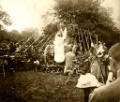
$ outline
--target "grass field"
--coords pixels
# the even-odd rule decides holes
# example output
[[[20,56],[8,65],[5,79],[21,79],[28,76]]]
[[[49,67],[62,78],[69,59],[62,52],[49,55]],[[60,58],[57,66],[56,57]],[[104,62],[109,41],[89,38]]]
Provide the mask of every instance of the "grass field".
[[[84,94],[83,95],[83,90],[79,89],[75,87],[78,79],[78,77],[71,77],[69,81],[66,83],[68,76],[58,75],[56,75],[52,73],[33,72],[32,72],[17,72],[13,74],[7,73],[5,78],[4,79],[2,75],[0,75],[0,102],[84,102],[83,98]]]

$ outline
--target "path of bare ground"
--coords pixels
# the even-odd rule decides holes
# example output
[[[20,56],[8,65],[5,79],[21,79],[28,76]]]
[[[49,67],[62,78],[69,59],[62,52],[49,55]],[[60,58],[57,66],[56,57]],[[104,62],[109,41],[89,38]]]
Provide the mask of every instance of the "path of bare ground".
[[[2,77],[2,75],[0,75],[0,102],[84,102],[83,99],[83,90],[76,88],[75,86],[77,82],[77,77],[72,77],[66,85],[65,82],[67,80],[68,76],[58,75],[52,74],[54,73],[50,73],[32,72],[17,72],[13,74],[7,73],[5,78]]]

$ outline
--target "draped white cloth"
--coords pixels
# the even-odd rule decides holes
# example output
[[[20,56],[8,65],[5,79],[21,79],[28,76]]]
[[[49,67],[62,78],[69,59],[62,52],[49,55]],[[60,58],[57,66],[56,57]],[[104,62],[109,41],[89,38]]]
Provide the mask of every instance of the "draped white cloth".
[[[67,29],[65,28],[64,30],[60,29],[59,33],[58,31],[55,37],[54,46],[55,44],[54,49],[54,60],[59,63],[64,62],[65,58],[65,54],[64,51],[65,53],[64,48],[64,40],[66,39],[67,33]],[[63,36],[58,36],[61,35]]]

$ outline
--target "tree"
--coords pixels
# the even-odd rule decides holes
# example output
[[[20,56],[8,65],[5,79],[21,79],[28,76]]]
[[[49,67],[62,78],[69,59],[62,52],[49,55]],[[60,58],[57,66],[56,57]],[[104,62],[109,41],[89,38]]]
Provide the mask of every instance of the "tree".
[[[0,4],[0,41],[4,40],[5,39],[9,39],[9,35],[7,33],[4,29],[4,25],[11,25],[12,23],[12,22],[9,15],[4,11],[3,10]]]
[[[115,38],[117,34],[118,36],[118,32],[115,31],[118,30],[115,26],[115,24],[112,19],[111,16],[111,10],[112,9],[108,8],[107,9],[101,6],[101,1],[99,0],[54,0],[56,1],[56,5],[54,9],[56,10],[55,14],[57,18],[64,22],[67,22],[67,24],[77,24],[77,25],[79,29],[88,30],[93,34],[93,36],[97,34],[99,37],[99,39],[107,43],[113,42],[112,37],[114,36]],[[117,36],[116,41],[118,41],[119,40]]]
[[[54,33],[58,31],[58,23],[51,23],[47,25],[43,30],[45,35],[48,35]]]
[[[0,5],[0,23],[1,21],[0,25],[3,26],[1,25],[2,23],[6,25],[11,25],[12,23],[12,22],[9,15],[8,16],[7,12],[3,11],[2,7]]]
[[[55,1],[57,2],[55,7],[56,13],[56,17],[57,15],[59,19],[66,20],[70,23],[72,23],[73,19],[80,27],[87,29],[95,29],[93,28],[99,25],[109,26],[114,23],[111,21],[109,9],[106,9],[100,6],[100,2],[97,0],[57,0]]]

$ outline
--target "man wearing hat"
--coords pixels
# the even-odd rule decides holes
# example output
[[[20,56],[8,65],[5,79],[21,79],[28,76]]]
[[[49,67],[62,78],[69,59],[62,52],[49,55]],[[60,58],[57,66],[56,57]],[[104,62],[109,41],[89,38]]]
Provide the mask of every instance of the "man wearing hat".
[[[116,80],[112,82],[111,83],[100,87],[94,90],[93,94],[92,94],[90,99],[89,102],[119,102],[120,100],[120,43],[118,43],[114,45],[110,48],[109,52],[110,64],[110,73],[111,71],[116,78]]]

